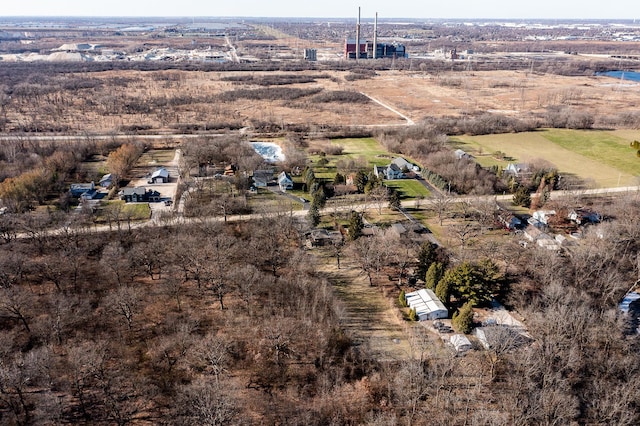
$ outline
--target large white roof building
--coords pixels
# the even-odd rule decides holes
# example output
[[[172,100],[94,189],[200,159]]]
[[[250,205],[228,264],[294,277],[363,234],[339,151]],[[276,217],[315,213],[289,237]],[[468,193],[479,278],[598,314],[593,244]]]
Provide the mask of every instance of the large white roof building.
[[[418,317],[420,321],[448,318],[448,310],[431,289],[420,289],[420,290],[406,294],[405,296],[408,306],[415,309]]]

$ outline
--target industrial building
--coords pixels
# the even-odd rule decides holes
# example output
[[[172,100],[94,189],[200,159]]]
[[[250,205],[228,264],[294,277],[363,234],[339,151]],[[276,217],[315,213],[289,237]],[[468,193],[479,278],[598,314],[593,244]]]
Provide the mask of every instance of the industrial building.
[[[307,48],[305,49],[304,50],[304,59],[308,61],[317,61],[317,50],[312,48]]]
[[[360,43],[360,54],[358,59],[396,58],[406,58],[407,54],[405,46],[398,43],[383,43],[377,42],[375,52],[373,47],[374,43],[367,40],[362,40]],[[344,51],[345,59],[356,59],[356,39],[347,39],[345,42],[345,47]]]
[[[401,58],[406,58],[407,54],[405,46],[398,43],[384,43],[378,42],[377,29],[377,12],[375,16],[373,35],[373,41],[361,39],[360,8],[358,10],[358,18],[356,26],[356,33],[355,38],[347,38],[345,41],[344,55],[345,59],[356,59]]]

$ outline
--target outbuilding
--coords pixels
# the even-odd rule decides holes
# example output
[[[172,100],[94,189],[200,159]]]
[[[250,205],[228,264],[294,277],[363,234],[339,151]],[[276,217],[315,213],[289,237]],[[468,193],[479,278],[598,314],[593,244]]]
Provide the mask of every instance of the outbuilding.
[[[149,184],[154,184],[165,183],[169,182],[169,173],[167,169],[163,168],[158,168],[160,169],[155,170],[148,181]]]
[[[461,334],[455,334],[450,337],[450,342],[453,347],[457,353],[462,353],[466,352],[472,348],[471,343],[467,337]]]
[[[440,319],[448,318],[448,310],[431,289],[420,289],[420,290],[406,294],[405,296],[408,306],[416,311],[417,316],[420,321]]]

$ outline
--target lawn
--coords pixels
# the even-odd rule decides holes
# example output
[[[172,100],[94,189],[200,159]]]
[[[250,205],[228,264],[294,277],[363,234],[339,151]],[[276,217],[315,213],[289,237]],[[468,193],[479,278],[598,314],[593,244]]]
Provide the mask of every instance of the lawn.
[[[629,146],[629,142],[633,139],[631,133],[618,134],[614,132],[600,131],[583,131],[554,129],[535,132],[476,136],[460,136],[451,139],[454,145],[474,155],[479,164],[485,167],[493,165],[504,167],[510,162],[526,162],[538,159],[544,159],[555,165],[561,173],[573,174],[584,179],[591,179],[600,187],[626,186],[636,184],[640,171],[640,160]],[[500,160],[491,155],[498,150],[506,154],[505,160]],[[636,132],[636,136],[640,137],[640,132]]]
[[[153,149],[149,150],[142,154],[137,163],[137,167],[158,166],[166,165],[174,159],[175,154],[175,150],[157,150]]]
[[[400,194],[400,199],[415,198],[420,196],[425,197],[431,196],[428,189],[418,181],[413,179],[404,179],[402,180],[387,180],[384,182],[387,187],[397,190]]]
[[[371,164],[379,165],[380,166],[389,164],[390,160],[392,159],[392,155],[374,138],[360,138],[354,139],[349,138],[345,139],[340,139],[332,140],[332,144],[343,146],[343,156],[354,158],[363,157]]]
[[[97,217],[97,222],[103,222],[107,220],[106,216],[111,209],[115,213],[119,210],[117,216],[124,220],[148,220],[151,216],[151,210],[148,203],[126,203],[121,200],[113,200],[109,201],[102,201]]]

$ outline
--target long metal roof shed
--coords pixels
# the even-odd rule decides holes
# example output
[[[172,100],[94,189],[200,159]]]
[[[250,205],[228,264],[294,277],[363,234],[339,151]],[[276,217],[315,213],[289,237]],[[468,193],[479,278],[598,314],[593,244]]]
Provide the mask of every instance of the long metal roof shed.
[[[448,310],[431,289],[420,289],[420,290],[406,294],[405,296],[408,306],[416,310],[416,313],[420,321],[448,318]]]

